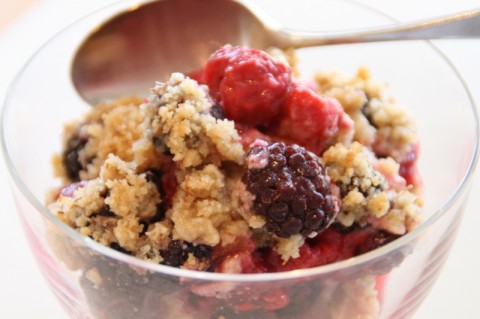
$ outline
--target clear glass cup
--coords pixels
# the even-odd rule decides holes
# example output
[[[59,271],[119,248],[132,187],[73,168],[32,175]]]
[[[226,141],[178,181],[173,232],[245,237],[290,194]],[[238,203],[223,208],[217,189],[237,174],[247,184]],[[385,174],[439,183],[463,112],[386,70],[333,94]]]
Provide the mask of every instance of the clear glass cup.
[[[12,187],[22,225],[36,260],[52,291],[72,318],[110,319],[133,318],[303,318],[307,319],[350,318],[409,318],[428,293],[443,265],[460,223],[478,155],[478,120],[473,101],[463,80],[448,59],[432,43],[419,41],[334,46],[299,50],[300,69],[306,78],[317,69],[336,69],[352,74],[359,65],[368,65],[376,77],[389,83],[397,99],[409,108],[417,121],[421,145],[419,168],[423,178],[425,194],[424,221],[416,230],[397,240],[372,252],[340,262],[316,268],[280,273],[240,275],[197,272],[144,262],[100,245],[80,235],[50,214],[44,203],[47,191],[59,183],[53,176],[50,161],[51,155],[60,150],[60,135],[64,123],[78,117],[90,107],[76,93],[69,76],[71,60],[78,45],[94,26],[111,15],[133,5],[136,1],[123,1],[88,16],[61,32],[37,52],[19,74],[9,92],[2,113],[2,145],[12,180]],[[348,1],[332,2],[331,6],[325,5],[318,28],[346,28],[376,25],[392,21],[380,13]]]

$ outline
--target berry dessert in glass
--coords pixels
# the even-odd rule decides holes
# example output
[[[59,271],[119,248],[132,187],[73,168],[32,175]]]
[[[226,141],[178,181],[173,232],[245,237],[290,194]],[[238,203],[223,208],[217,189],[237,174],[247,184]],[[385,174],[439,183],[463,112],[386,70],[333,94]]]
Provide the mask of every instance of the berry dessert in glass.
[[[123,254],[166,267],[195,271],[199,274],[262,274],[295,271],[330,265],[376,250],[412,231],[421,221],[421,182],[416,163],[420,147],[412,116],[390,94],[384,84],[374,79],[366,68],[360,68],[355,75],[349,76],[335,72],[317,72],[311,81],[298,80],[295,55],[275,49],[265,52],[243,46],[225,45],[212,54],[201,69],[187,74],[173,73],[166,82],[157,82],[147,98],[124,98],[95,106],[81,118],[65,125],[62,151],[53,158],[56,175],[62,180],[62,186],[49,193],[48,208],[61,220],[84,236]],[[290,280],[263,282],[210,281],[202,283],[187,277],[168,277],[129,265],[112,262],[107,257],[89,252],[81,247],[71,250],[72,243],[53,231],[48,241],[71,268],[82,273],[79,280],[94,318],[209,318],[216,319],[251,318],[377,318],[382,306],[383,287],[390,271],[399,265],[410,252],[413,243],[384,256],[381,261],[362,264],[351,270],[313,280],[307,276]]]

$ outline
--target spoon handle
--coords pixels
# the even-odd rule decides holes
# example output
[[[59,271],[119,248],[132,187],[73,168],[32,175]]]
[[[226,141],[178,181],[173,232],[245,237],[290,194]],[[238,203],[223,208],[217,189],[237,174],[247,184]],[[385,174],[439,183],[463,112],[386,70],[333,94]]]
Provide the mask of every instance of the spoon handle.
[[[297,31],[283,29],[276,32],[277,36],[275,41],[279,47],[297,47],[295,48],[333,44],[357,43],[368,42],[404,40],[417,40],[457,38],[476,38],[480,37],[480,8],[467,11],[447,16],[413,22],[396,24],[392,26],[386,26],[353,31],[349,30],[345,31],[320,33]]]

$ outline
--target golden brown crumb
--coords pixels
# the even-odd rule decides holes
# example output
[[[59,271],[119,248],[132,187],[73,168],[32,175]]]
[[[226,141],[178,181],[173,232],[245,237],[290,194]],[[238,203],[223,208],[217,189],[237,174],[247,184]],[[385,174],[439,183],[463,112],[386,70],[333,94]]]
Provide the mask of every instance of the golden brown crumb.
[[[351,226],[354,222],[363,225],[370,224],[395,234],[401,235],[411,230],[419,221],[421,201],[408,188],[404,180],[398,173],[399,166],[393,160],[383,159],[380,166],[382,171],[376,169],[378,161],[368,149],[356,141],[348,147],[338,144],[330,148],[323,154],[322,159],[332,180],[340,188],[341,202],[341,209],[335,220],[346,226]],[[381,171],[391,174],[387,180]]]
[[[174,239],[182,239],[194,243],[200,243],[215,246],[221,242],[221,233],[232,234],[237,238],[243,235],[249,235],[249,229],[246,223],[236,211],[232,208],[230,198],[231,194],[226,187],[226,177],[223,171],[214,165],[210,164],[199,170],[194,170],[186,175],[177,192],[174,198],[173,206],[168,213],[175,225],[174,232]]]
[[[141,127],[144,118],[139,108],[141,101],[136,98],[124,99],[98,105],[87,112],[81,121],[75,121],[66,125],[64,129],[63,142],[64,146],[63,149],[67,151],[69,141],[76,138],[85,141],[85,145],[78,150],[78,160],[82,168],[79,173],[79,180],[89,180],[98,177],[100,168],[103,164],[109,154],[114,154],[123,160],[128,162],[134,160],[133,143],[139,139],[143,134]],[[68,181],[63,164],[62,154],[54,156],[53,160],[56,176],[62,177],[64,181]],[[152,163],[141,163],[137,162],[137,166],[148,167],[158,166],[158,164]],[[156,162],[155,157],[149,156],[150,161]]]
[[[81,185],[70,194],[60,194],[57,200],[48,206],[53,212],[69,225],[77,229],[83,234],[107,246],[116,244],[128,251],[145,259],[159,261],[159,249],[164,248],[168,242],[171,231],[171,224],[167,222],[157,222],[150,225],[148,231],[143,235],[143,222],[155,217],[158,212],[158,207],[161,202],[160,195],[155,184],[148,181],[145,174],[139,174],[135,173],[136,165],[126,162],[111,154],[100,169],[100,176]]]
[[[274,249],[279,253],[281,257],[284,262],[288,261],[291,258],[297,258],[300,256],[299,252],[299,248],[303,245],[305,241],[305,237],[298,234],[292,236],[288,238],[278,238]]]
[[[380,156],[389,156],[400,162],[405,159],[415,146],[417,141],[415,124],[412,117],[406,109],[395,101],[388,91],[386,85],[374,79],[367,68],[363,67],[358,69],[355,76],[349,77],[337,72],[319,72],[314,76],[319,88],[319,93],[336,98],[355,123],[354,140],[372,148],[375,153]]]
[[[217,119],[212,116],[209,112],[213,104],[208,97],[206,87],[200,86],[194,81],[179,73],[174,73],[167,83],[158,83],[152,90],[153,95],[149,97],[149,102],[142,106],[146,118],[143,127],[146,134],[143,140],[138,143],[137,147],[144,149],[146,145],[158,141],[166,146],[170,152],[174,155],[173,159],[181,169],[189,168],[212,163],[218,166],[222,161],[231,161],[242,165],[244,158],[244,152],[237,132],[232,121]]]

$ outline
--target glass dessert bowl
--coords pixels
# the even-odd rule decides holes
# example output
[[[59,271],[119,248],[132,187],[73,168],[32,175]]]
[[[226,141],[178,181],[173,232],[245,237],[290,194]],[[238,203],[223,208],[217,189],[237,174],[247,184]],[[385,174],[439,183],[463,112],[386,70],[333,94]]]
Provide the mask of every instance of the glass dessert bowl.
[[[59,140],[63,125],[91,109],[77,94],[70,82],[68,71],[77,46],[95,24],[116,12],[130,6],[133,2],[122,2],[92,15],[63,31],[36,54],[20,74],[10,92],[3,115],[3,145],[14,183],[13,187],[24,229],[38,263],[50,286],[69,314],[75,318],[327,318],[405,318],[410,316],[426,295],[439,272],[458,228],[477,156],[478,132],[475,109],[467,89],[455,70],[436,48],[427,42],[383,43],[314,48],[298,50],[299,70],[305,79],[318,69],[336,69],[352,74],[360,65],[368,65],[378,79],[389,83],[398,100],[409,108],[417,123],[421,152],[418,164],[423,180],[424,197],[423,222],[409,233],[375,250],[334,263],[312,268],[270,273],[232,274],[182,269],[146,262],[100,244],[64,224],[44,205],[46,192],[58,182],[53,176],[50,160],[53,153],[61,153]],[[322,24],[338,27],[365,26],[365,19],[374,24],[388,22],[382,15],[349,2],[324,7]],[[206,251],[197,252],[191,247],[193,255],[202,255]]]

